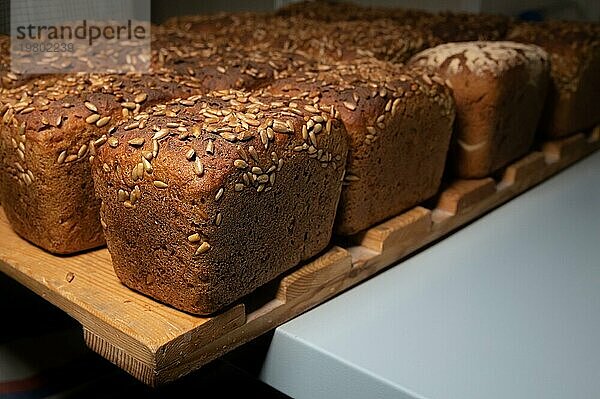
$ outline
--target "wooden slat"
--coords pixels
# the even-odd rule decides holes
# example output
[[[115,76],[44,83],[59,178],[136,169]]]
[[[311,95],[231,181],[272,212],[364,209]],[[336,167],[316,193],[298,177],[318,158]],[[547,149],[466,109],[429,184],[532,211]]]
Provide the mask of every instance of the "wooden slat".
[[[280,283],[276,298],[284,303],[288,303],[292,300],[312,292],[321,288],[336,277],[346,274],[352,267],[351,259],[346,250],[338,247],[334,247],[314,261],[283,278]]]
[[[114,273],[107,250],[103,249],[66,257],[53,256],[19,238],[8,226],[4,213],[0,211],[0,270],[12,277],[67,312],[82,324],[86,343],[94,350],[145,383],[159,385],[176,379],[328,299],[406,257],[415,251],[453,231],[537,184],[600,147],[600,130],[596,129],[592,134],[576,136],[544,144],[541,152],[534,152],[506,168],[502,179],[498,184],[492,179],[456,181],[440,194],[437,207],[431,210],[417,207],[353,237],[345,247],[333,246],[322,255],[281,277],[272,298],[268,298],[248,313],[242,302],[213,317],[199,317],[183,313],[130,290],[120,283]]]
[[[422,207],[418,206],[402,214],[365,231],[357,235],[354,241],[357,245],[376,251],[380,253],[388,249],[400,246],[408,246],[415,241],[419,241],[429,233],[431,226],[431,211]]]
[[[541,179],[545,169],[545,155],[541,152],[536,151],[530,154],[506,168],[502,180],[498,185],[498,189],[501,190],[509,186],[517,184],[527,186],[532,179],[538,180]]]

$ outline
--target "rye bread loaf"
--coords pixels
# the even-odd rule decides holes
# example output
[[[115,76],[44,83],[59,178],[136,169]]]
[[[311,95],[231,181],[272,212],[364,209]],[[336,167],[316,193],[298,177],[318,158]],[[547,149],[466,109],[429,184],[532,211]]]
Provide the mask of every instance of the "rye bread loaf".
[[[596,103],[600,97],[600,24],[592,23],[557,21],[538,23],[524,23],[516,24],[511,30],[508,35],[509,40],[535,44],[545,49],[549,54],[551,62],[551,84],[540,128],[541,132],[550,137],[560,137],[591,128],[600,123],[600,110]]]
[[[537,46],[510,42],[459,42],[440,45],[417,54],[409,61],[413,65],[433,67],[451,83],[456,104],[456,129],[452,157],[452,170],[461,178],[478,178],[487,176],[523,155],[531,148],[549,84],[549,65],[547,53]]]
[[[269,51],[276,50],[288,52],[317,60],[348,60],[359,57],[372,56],[384,60],[395,62],[404,62],[413,54],[425,48],[432,39],[425,39],[422,33],[411,27],[402,26],[389,19],[356,20],[327,22],[299,17],[262,16],[258,18],[239,18],[235,15],[230,16],[227,23],[223,23],[224,16],[220,15],[214,17],[219,29],[212,29],[205,27],[213,24],[211,17],[203,16],[190,17],[171,21],[169,27],[175,31],[181,32],[194,42],[207,42],[222,46],[226,45],[232,49]]]
[[[330,107],[317,108],[307,101],[225,90],[205,96],[196,96],[151,109],[142,119],[144,127],[127,130],[118,128],[105,144],[99,148],[93,162],[93,173],[97,195],[102,200],[101,215],[108,246],[116,273],[123,283],[132,288],[184,311],[199,314],[212,314],[302,261],[315,255],[329,244],[348,149],[342,124],[336,120]]]
[[[188,96],[192,91],[180,82],[162,80],[152,76],[104,76],[83,75],[63,78],[37,79],[17,89],[3,91],[0,108],[2,118],[0,134],[0,200],[10,224],[19,235],[50,252],[64,254],[96,247],[105,244],[99,222],[99,203],[94,196],[88,160],[96,144],[106,141],[106,135],[110,127],[124,112],[135,113],[152,103],[168,101],[174,95]]]
[[[136,115],[151,105],[212,90],[235,88],[253,88],[274,77],[277,67],[284,71],[295,64],[286,56],[271,52],[269,57],[216,46],[208,53],[201,53],[197,47],[184,51],[187,47],[183,41],[169,40],[169,45],[156,45],[153,54],[153,75],[105,75],[83,74],[37,78],[15,89],[3,89],[0,111],[4,121],[0,134],[0,152],[3,156],[0,162],[0,197],[11,225],[22,237],[51,252],[65,254],[97,247],[104,243],[98,216],[100,204],[94,197],[89,166],[86,161],[91,142],[101,142],[109,130],[119,124],[134,125]]]
[[[385,17],[385,10],[365,7],[349,2],[336,1],[330,0],[325,0],[321,1],[300,1],[291,3],[278,9],[275,14],[284,17],[299,17],[305,19],[332,22],[371,19]]]
[[[349,63],[337,63],[330,65],[319,65],[314,71],[307,68],[291,77],[275,81],[266,91],[286,95],[293,99],[313,99],[327,106],[334,106],[347,131],[350,145],[347,167],[335,228],[338,234],[351,235],[397,214],[432,196],[437,192],[443,172],[454,120],[454,104],[449,90],[440,77],[421,68],[402,68],[389,63],[371,59],[357,59]]]
[[[427,47],[449,42],[462,41],[491,40],[500,40],[504,38],[512,21],[510,17],[496,14],[457,12],[430,12],[423,10],[395,7],[366,7],[347,2],[331,1],[302,1],[290,4],[279,9],[277,15],[292,18],[331,23],[336,23],[350,21],[360,21],[367,24],[380,19],[391,19],[398,25],[410,27],[410,31],[413,36],[416,32],[427,43]],[[360,35],[349,35],[354,38]]]
[[[426,38],[430,38],[428,45],[430,47],[449,42],[476,41],[496,41],[501,40],[505,37],[512,20],[510,17],[501,15],[479,13],[479,14],[459,12],[441,12],[431,15],[421,15],[413,22],[404,18],[404,22],[422,31]],[[403,19],[398,19],[398,14],[395,19],[400,22]]]

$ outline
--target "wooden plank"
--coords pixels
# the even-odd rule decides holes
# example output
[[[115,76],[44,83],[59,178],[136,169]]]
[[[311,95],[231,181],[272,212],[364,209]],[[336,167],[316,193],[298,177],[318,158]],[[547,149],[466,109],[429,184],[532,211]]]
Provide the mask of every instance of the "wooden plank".
[[[390,248],[405,245],[409,245],[411,241],[419,241],[429,232],[431,225],[431,211],[422,207],[418,206],[410,210],[363,232],[358,234],[353,241],[358,245],[378,252],[382,252]]]
[[[550,164],[561,161],[572,160],[580,158],[585,153],[589,143],[586,137],[582,132],[564,139],[556,140],[545,143],[542,148],[546,158],[546,162]]]
[[[103,249],[66,257],[53,256],[19,238],[8,226],[4,213],[0,211],[0,270],[9,275],[70,314],[82,324],[85,341],[95,351],[149,385],[159,385],[179,378],[227,352],[311,308],[380,271],[539,183],[600,147],[600,130],[596,129],[592,134],[575,136],[545,144],[540,152],[532,153],[507,168],[498,185],[493,179],[465,180],[455,182],[440,195],[437,207],[433,210],[417,207],[353,237],[349,246],[332,246],[327,252],[281,277],[272,296],[248,313],[242,302],[213,317],[198,317],[178,311],[128,289],[119,282],[113,271],[107,250]]]
[[[545,169],[545,165],[546,161],[544,153],[536,151],[530,154],[506,168],[502,179],[498,186],[498,190],[502,190],[509,186],[517,184],[524,186],[528,186],[532,180],[537,180],[541,179]]]
[[[133,359],[153,369],[157,366],[157,355],[165,344],[177,342],[191,335],[209,338],[245,323],[245,316],[243,305],[230,309],[218,318],[202,318],[183,313],[132,291],[120,283],[113,271],[108,250],[102,249],[71,256],[54,256],[36,247],[17,236],[9,226],[3,211],[0,211],[0,234],[3,238],[0,247],[0,270],[62,309],[81,323],[85,328],[126,353]],[[145,382],[144,375],[133,375]]]
[[[483,178],[485,179],[467,180],[459,180],[451,184],[441,195],[436,209],[449,215],[456,215],[464,212],[474,205],[493,195],[496,191],[495,186],[495,181],[491,178]]]
[[[343,275],[349,271],[352,266],[351,259],[346,250],[339,247],[333,247],[333,248],[307,265],[283,278],[280,283],[276,298],[284,303],[288,303],[292,300],[320,289],[330,281],[339,276]]]

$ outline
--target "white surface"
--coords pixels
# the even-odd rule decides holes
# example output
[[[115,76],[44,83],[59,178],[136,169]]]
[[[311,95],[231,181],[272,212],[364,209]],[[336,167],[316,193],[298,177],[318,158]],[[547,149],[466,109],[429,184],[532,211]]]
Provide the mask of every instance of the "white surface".
[[[278,328],[276,332],[261,374],[264,381],[295,398],[449,398],[600,398],[600,153],[596,153],[414,257]]]

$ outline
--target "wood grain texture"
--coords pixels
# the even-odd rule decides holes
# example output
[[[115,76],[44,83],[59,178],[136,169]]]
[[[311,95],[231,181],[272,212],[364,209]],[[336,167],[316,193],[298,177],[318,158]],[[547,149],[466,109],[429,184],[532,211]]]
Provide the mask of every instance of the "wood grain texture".
[[[492,196],[495,192],[495,181],[491,178],[485,178],[473,180],[459,180],[451,184],[441,195],[436,209],[446,212],[450,215],[456,215],[464,212],[475,204],[479,203],[488,197]]]
[[[498,186],[498,189],[501,190],[509,186],[517,184],[522,184],[526,185],[529,180],[533,178],[540,178],[545,169],[545,155],[541,152],[535,151],[506,168],[501,181]]]
[[[343,275],[351,269],[352,265],[351,258],[347,251],[338,247],[334,247],[314,261],[283,278],[280,283],[276,298],[286,303],[303,295],[319,289],[336,277]]]
[[[532,153],[507,168],[502,179],[497,185],[493,179],[454,182],[440,197],[439,206],[433,210],[417,207],[368,230],[355,237],[354,244],[343,247],[333,246],[326,253],[282,276],[274,297],[248,313],[242,303],[212,317],[199,317],[183,313],[130,290],[121,284],[114,274],[107,249],[103,249],[66,257],[53,256],[21,239],[10,229],[3,212],[0,211],[0,270],[64,310],[82,324],[86,343],[95,351],[149,385],[158,385],[180,378],[210,361],[270,330],[408,256],[418,249],[444,236],[534,186],[600,147],[599,130],[593,134],[575,136],[545,144],[540,152]]]
[[[357,235],[354,241],[357,245],[371,249],[378,252],[382,252],[390,248],[405,245],[410,245],[414,240],[419,241],[428,234],[431,227],[431,211],[420,206],[418,206],[406,212],[365,231]]]

